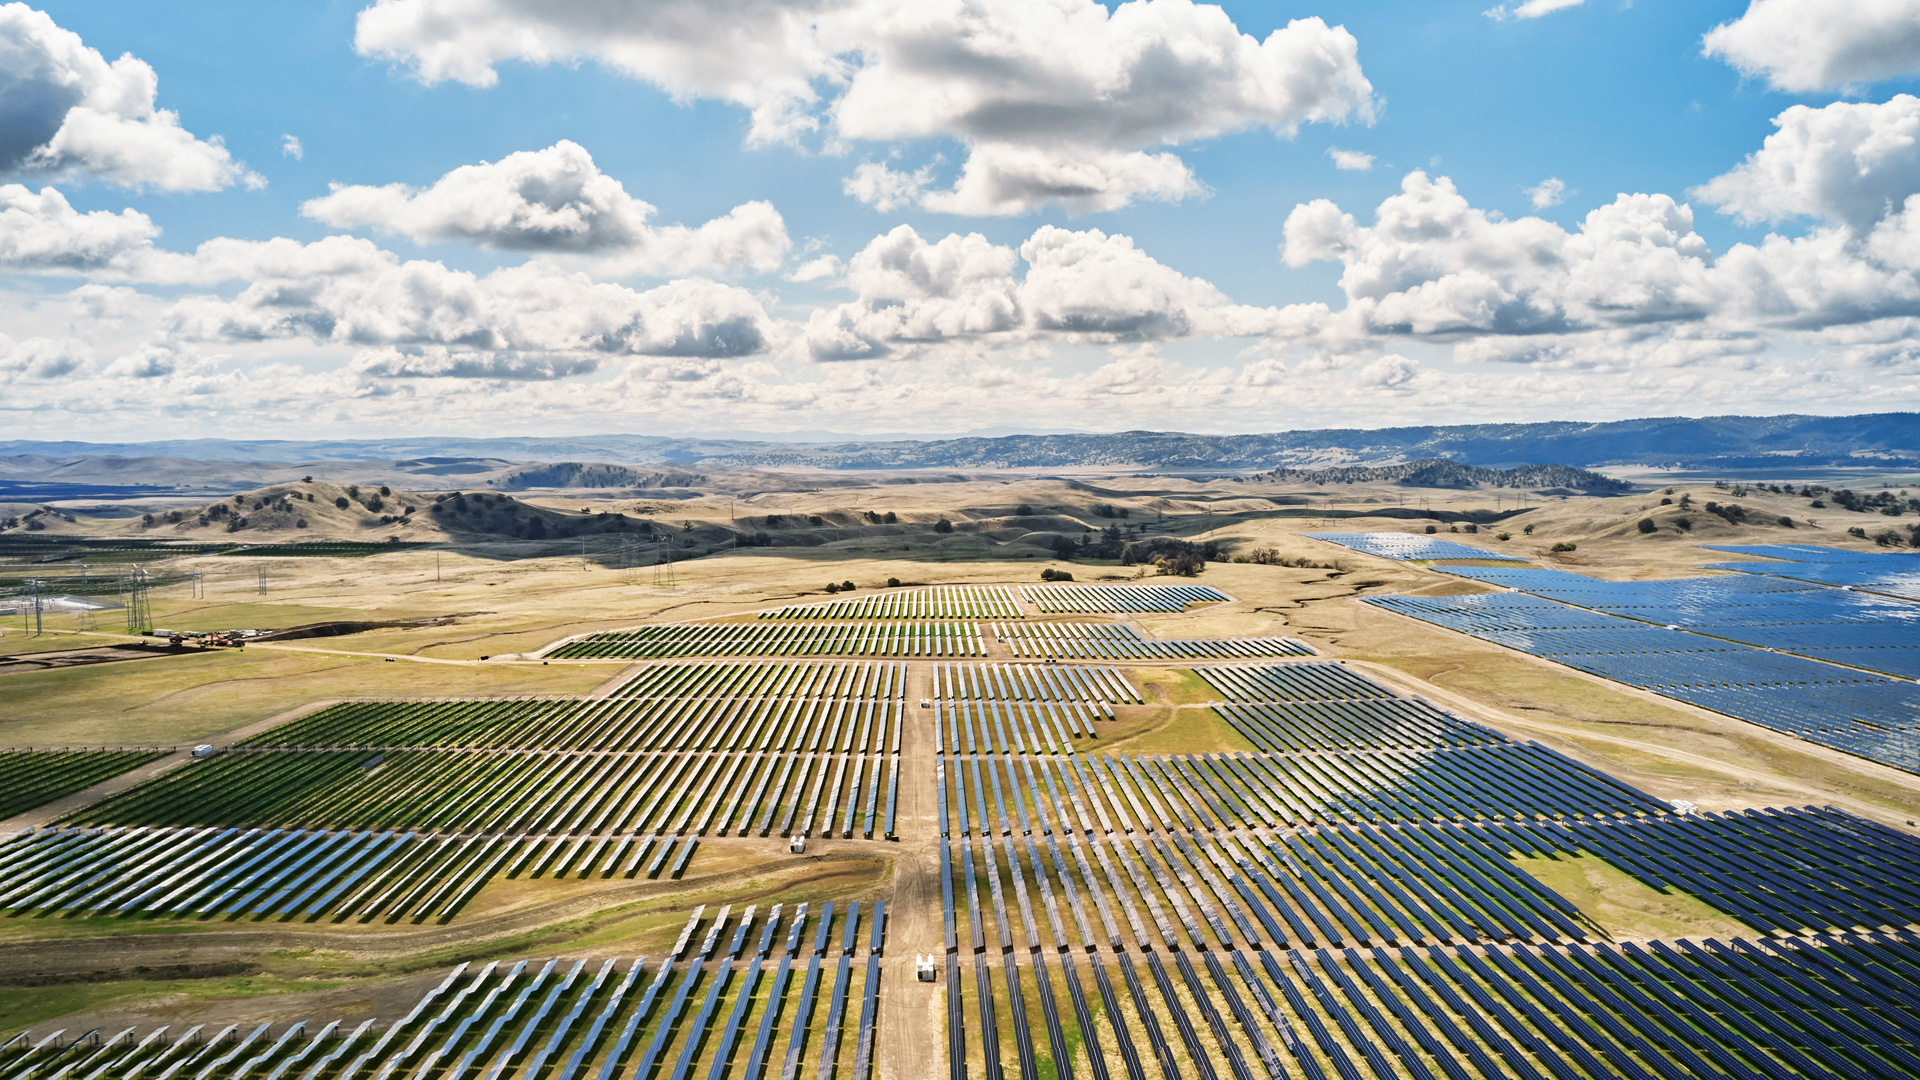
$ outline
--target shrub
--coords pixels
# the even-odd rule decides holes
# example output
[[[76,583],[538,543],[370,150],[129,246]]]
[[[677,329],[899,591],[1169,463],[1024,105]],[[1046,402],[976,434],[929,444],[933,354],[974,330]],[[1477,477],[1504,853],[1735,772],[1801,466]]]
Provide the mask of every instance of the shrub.
[[[1034,512],[1032,507],[1027,504],[1019,504],[1015,511],[1016,516],[1031,516]]]
[[[1437,533],[1437,525],[1429,524],[1425,526],[1424,532],[1429,535]]]
[[[1465,525],[1465,532],[1472,534],[1477,534],[1479,530],[1478,524],[1470,522]]]
[[[893,588],[899,587],[901,583],[897,577],[889,577],[886,583],[888,587]]]
[[[1865,540],[1867,534],[1863,528],[1857,527],[1850,527],[1847,531],[1848,535]]]
[[[1656,532],[1658,527],[1652,518],[1642,518],[1637,524],[1638,531],[1643,534],[1651,534]]]
[[[1550,550],[1557,553],[1562,552],[1572,552],[1577,550],[1577,544],[1570,542],[1563,541],[1554,543]]]
[[[822,517],[817,515],[810,515],[807,519],[809,524],[815,526],[820,526],[824,525],[824,521]]]
[[[846,580],[841,583],[840,587],[841,591],[854,591],[856,588],[855,584],[850,580]]]
[[[1815,499],[1809,504],[1813,508],[1819,508],[1823,509],[1827,506],[1823,500]]]
[[[1662,498],[1659,504],[1663,506],[1668,505],[1672,505],[1673,501],[1671,498]]]
[[[1205,562],[1193,554],[1180,553],[1156,560],[1156,565],[1162,575],[1193,577],[1204,571]]]
[[[1496,534],[1496,539],[1503,542],[1511,539],[1511,533],[1503,531]]]
[[[954,528],[951,522],[947,519],[943,517],[938,520],[934,526],[934,532],[942,534],[948,534],[953,532]]]
[[[1778,518],[1778,524],[1783,527],[1790,528],[1794,528],[1795,524],[1793,520],[1790,516],[1783,515]]]

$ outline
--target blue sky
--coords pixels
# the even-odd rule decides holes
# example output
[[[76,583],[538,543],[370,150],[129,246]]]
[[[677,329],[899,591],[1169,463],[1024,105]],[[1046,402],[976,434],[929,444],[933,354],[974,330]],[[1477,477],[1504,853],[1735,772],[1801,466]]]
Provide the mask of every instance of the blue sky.
[[[1677,414],[1915,409],[1920,250],[1904,201],[1919,189],[1920,2],[1621,3],[1478,3],[1142,4],[738,0],[574,7],[561,14],[518,0],[163,5],[91,1],[1,8],[0,144],[0,418],[19,438],[326,435],[1180,429],[1210,431]]]

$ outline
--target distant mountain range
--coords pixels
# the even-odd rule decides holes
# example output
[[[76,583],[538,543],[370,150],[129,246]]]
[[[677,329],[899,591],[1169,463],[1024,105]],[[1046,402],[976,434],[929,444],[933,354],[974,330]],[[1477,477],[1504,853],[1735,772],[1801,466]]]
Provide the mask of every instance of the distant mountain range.
[[[1533,489],[1559,489],[1599,494],[1632,490],[1633,484],[1591,471],[1562,465],[1526,465],[1504,470],[1476,467],[1436,458],[1390,466],[1348,466],[1319,469],[1284,468],[1250,478],[1285,483],[1341,484],[1385,482],[1411,487],[1464,489],[1482,486]]]
[[[179,440],[133,443],[101,443],[0,440],[0,480],[79,481],[74,466],[87,459],[87,481],[135,484],[151,467],[128,459],[166,459],[247,464],[234,472],[286,471],[289,463],[376,463],[413,475],[471,476],[522,463],[562,463],[555,477],[605,464],[651,467],[653,484],[671,484],[681,473],[735,470],[1041,470],[1102,469],[1155,472],[1233,472],[1387,466],[1436,459],[1488,469],[1547,463],[1579,467],[1656,466],[1689,469],[1733,469],[1784,466],[1920,467],[1920,413],[1887,413],[1839,417],[1815,416],[1660,418],[1597,423],[1559,422],[1311,430],[1231,435],[1138,431],[1103,434],[1044,434],[921,440],[817,442],[812,443],[622,435],[551,438],[405,438],[346,440]]]

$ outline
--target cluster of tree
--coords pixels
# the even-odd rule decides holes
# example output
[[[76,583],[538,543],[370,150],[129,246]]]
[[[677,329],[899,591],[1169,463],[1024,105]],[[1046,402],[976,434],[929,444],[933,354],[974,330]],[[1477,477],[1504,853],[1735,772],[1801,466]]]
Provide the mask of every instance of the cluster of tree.
[[[1119,518],[1124,519],[1129,517],[1129,509],[1125,507],[1117,507],[1103,503],[1096,503],[1090,508],[1096,517],[1106,519]]]
[[[830,594],[835,594],[845,591],[854,591],[857,587],[850,579],[839,583],[830,583],[825,587],[825,591]]]
[[[1704,509],[1709,513],[1721,518],[1730,524],[1735,525],[1745,523],[1748,519],[1748,511],[1738,503],[1727,504],[1723,505],[1714,501],[1709,501],[1704,504]]]
[[[1074,580],[1074,575],[1070,572],[1049,567],[1042,570],[1040,574],[1041,580],[1051,582],[1069,582]]]
[[[898,520],[897,515],[891,511],[881,514],[870,510],[863,513],[863,517],[871,524],[895,524]]]
[[[1885,547],[1895,547],[1908,546],[1920,548],[1920,525],[1909,525],[1906,534],[1890,529],[1881,530],[1870,537],[1866,530],[1860,527],[1852,527],[1847,530],[1849,535],[1862,539],[1871,538],[1877,545]]]
[[[1284,557],[1276,548],[1264,547],[1231,556],[1229,562],[1287,567],[1304,568],[1337,569],[1336,565],[1318,562],[1302,557]]]
[[[1201,572],[1208,561],[1221,561],[1223,551],[1219,541],[1209,540],[1197,543],[1166,537],[1157,537],[1152,539],[1124,544],[1119,557],[1122,565],[1152,564],[1158,567],[1162,573],[1183,576],[1193,576]]]

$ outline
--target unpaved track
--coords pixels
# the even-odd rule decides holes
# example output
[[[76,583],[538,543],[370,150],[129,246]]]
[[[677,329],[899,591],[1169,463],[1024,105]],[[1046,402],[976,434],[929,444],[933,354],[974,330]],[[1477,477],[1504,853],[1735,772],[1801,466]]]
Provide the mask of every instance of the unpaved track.
[[[892,893],[887,905],[888,922],[874,1060],[875,1076],[903,1080],[939,1077],[944,1061],[944,997],[938,984],[920,983],[915,980],[914,959],[917,954],[945,952],[940,895],[932,710],[919,709],[920,699],[932,696],[932,666],[928,662],[910,665],[907,687],[907,717],[902,729],[900,779],[896,819],[897,850]]]

